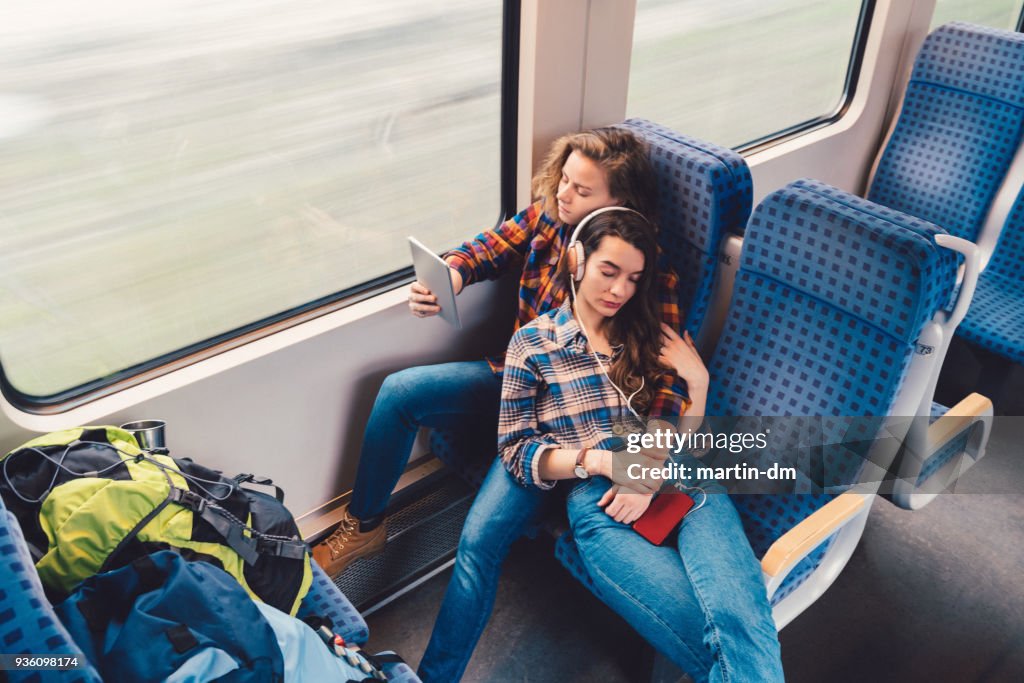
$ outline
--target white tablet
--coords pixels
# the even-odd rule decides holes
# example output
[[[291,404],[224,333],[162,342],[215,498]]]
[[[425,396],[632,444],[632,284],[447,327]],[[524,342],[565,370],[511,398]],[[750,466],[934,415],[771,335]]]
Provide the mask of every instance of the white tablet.
[[[423,284],[436,296],[440,311],[439,315],[457,329],[461,329],[461,324],[456,304],[456,298],[453,288],[448,264],[434,252],[429,249],[411,235],[408,239],[410,246],[417,280]]]

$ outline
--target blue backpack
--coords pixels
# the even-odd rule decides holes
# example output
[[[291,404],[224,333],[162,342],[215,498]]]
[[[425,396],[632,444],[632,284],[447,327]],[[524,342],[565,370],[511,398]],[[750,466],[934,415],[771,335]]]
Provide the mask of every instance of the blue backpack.
[[[188,562],[173,552],[165,551],[138,558],[125,567],[91,577],[54,609],[88,660],[95,665],[105,681],[118,682],[221,680],[242,683],[280,682],[284,680],[284,660],[272,628],[244,589],[228,574],[205,562]]]
[[[386,681],[385,671],[393,671],[403,660],[390,652],[372,656],[349,646],[331,631],[329,623],[310,617],[316,623],[309,625],[265,603],[255,603],[233,577],[218,568],[202,561],[190,562],[170,550],[138,558],[122,568],[91,577],[54,610],[88,660],[95,666],[105,681],[192,683],[215,680],[236,683],[279,682],[302,683]]]

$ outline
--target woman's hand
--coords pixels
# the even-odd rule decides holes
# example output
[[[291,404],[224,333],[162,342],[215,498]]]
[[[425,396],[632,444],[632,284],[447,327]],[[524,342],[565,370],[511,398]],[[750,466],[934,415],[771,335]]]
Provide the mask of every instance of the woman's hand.
[[[437,303],[437,298],[427,287],[418,281],[413,281],[408,299],[408,304],[411,311],[417,317],[424,318],[436,315],[440,312],[440,307]],[[451,277],[454,294],[459,295],[463,285],[461,274],[453,268],[449,268],[449,272]]]
[[[605,512],[616,521],[625,524],[631,524],[643,514],[650,504],[653,497],[652,493],[639,493],[627,487],[616,485],[609,488],[598,502],[598,507],[605,507]]]
[[[688,331],[684,331],[684,337],[680,337],[676,331],[666,324],[661,323],[663,344],[660,351],[659,359],[662,364],[675,370],[678,376],[685,381],[691,392],[697,389],[706,388],[708,384],[708,372]]]
[[[615,485],[625,487],[637,493],[652,494],[658,491],[664,483],[664,479],[655,475],[654,471],[664,468],[667,453],[649,451],[633,454],[623,452],[615,453],[608,450],[592,449],[585,455],[584,466],[591,476],[603,476],[611,480]]]

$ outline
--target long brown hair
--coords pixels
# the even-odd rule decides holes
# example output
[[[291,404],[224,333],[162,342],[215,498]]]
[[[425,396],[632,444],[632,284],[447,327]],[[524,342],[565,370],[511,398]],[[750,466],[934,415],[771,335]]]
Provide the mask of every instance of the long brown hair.
[[[633,212],[615,211],[596,216],[587,224],[579,238],[588,259],[606,237],[617,237],[641,251],[644,257],[644,266],[633,295],[619,311],[607,321],[609,341],[613,344],[622,344],[624,348],[608,369],[610,378],[627,396],[639,390],[631,403],[634,410],[641,414],[650,407],[658,380],[666,371],[659,361],[661,342],[660,318],[656,296],[657,249],[656,228],[652,222]],[[563,269],[562,277],[569,278],[567,270]]]
[[[544,212],[554,221],[558,221],[557,195],[563,167],[571,153],[575,151],[597,164],[605,172],[610,195],[624,205],[653,219],[656,200],[655,178],[645,143],[624,128],[604,127],[562,136],[553,143],[543,164],[533,179],[532,186],[534,197],[543,201]]]

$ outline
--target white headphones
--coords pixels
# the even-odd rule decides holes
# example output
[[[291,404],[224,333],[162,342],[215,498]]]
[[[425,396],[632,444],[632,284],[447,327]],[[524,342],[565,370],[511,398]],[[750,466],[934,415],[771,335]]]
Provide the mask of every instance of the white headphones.
[[[596,209],[583,218],[572,233],[567,248],[567,266],[573,282],[578,282],[582,280],[585,270],[585,253],[583,245],[579,240],[579,236],[586,225],[594,218],[601,214],[616,211],[622,211],[635,214],[646,220],[644,216],[638,212],[627,207],[615,205]]]
[[[582,219],[571,235],[567,248],[567,262],[568,270],[571,275],[570,282],[570,290],[575,304],[576,297],[575,283],[583,280],[586,259],[583,245],[578,239],[583,229],[592,219],[601,214],[616,211],[622,211],[635,214],[647,220],[641,213],[627,207],[619,206],[609,206],[594,210]],[[637,419],[643,421],[638,413],[631,407],[631,399],[644,388],[645,379],[641,376],[641,386],[627,398],[624,393],[611,379],[606,367],[591,344],[591,353],[609,382],[623,400],[628,410]],[[576,313],[574,307],[574,316],[589,344],[589,336],[580,317]]]

